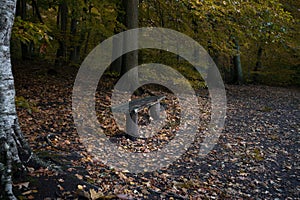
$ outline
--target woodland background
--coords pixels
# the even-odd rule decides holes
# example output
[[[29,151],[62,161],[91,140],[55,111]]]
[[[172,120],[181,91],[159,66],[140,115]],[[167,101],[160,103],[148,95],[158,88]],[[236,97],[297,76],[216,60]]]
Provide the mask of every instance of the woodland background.
[[[40,0],[19,0],[12,38],[12,60],[42,60],[53,65],[54,69],[61,68],[79,67],[82,61],[92,49],[108,37],[125,30],[129,27],[126,23],[125,16],[133,12],[137,12],[138,18],[138,27],[161,27],[173,29],[188,35],[201,44],[210,54],[219,68],[225,83],[251,83],[283,86],[294,85],[299,85],[300,63],[299,56],[300,40],[299,31],[300,27],[299,18],[299,1],[294,0],[238,1],[226,0],[222,1],[174,0],[142,0],[136,5],[137,9],[125,5],[125,1],[109,0],[54,0],[50,1]],[[190,69],[184,61],[174,55],[164,52],[152,50],[140,50],[139,55],[139,62],[143,63],[153,61],[168,64],[183,72],[192,81],[196,79],[195,85],[201,86],[193,70]],[[116,75],[123,74],[121,67],[112,67],[110,73]]]
[[[201,199],[295,199],[300,197],[299,168],[299,128],[300,43],[299,24],[300,4],[299,0],[164,0],[49,0],[18,0],[11,41],[9,49],[9,32],[13,21],[15,1],[1,1],[0,14],[1,25],[1,47],[0,90],[1,94],[0,119],[0,173],[1,177],[0,198],[15,199]],[[179,56],[168,52],[151,49],[130,52],[116,60],[100,79],[96,93],[96,110],[98,119],[107,137],[119,147],[131,152],[143,152],[156,151],[173,139],[180,123],[180,107],[177,97],[165,88],[156,85],[142,88],[144,92],[139,95],[133,93],[132,98],[163,94],[167,97],[162,103],[167,113],[166,124],[154,137],[133,141],[119,129],[112,117],[110,101],[114,85],[125,72],[139,63],[154,62],[172,66],[188,79],[195,90],[198,99],[200,124],[193,144],[181,157],[169,166],[156,171],[137,174],[118,171],[94,158],[80,140],[72,115],[72,91],[76,74],[82,62],[92,49],[109,37],[128,29],[148,26],[169,28],[183,33],[194,39],[207,50],[217,65],[225,83],[227,99],[227,112],[224,130],[213,150],[204,158],[199,157],[198,151],[202,145],[203,139],[208,133],[211,110],[209,93],[203,80],[193,67]],[[139,126],[147,125],[151,120],[146,109],[139,114]],[[12,74],[9,50],[11,50],[12,66]]]

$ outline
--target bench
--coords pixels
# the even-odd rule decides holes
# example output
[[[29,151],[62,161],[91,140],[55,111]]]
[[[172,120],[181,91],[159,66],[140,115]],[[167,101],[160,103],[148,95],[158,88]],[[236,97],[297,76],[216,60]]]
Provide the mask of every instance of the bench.
[[[161,119],[160,118],[160,103],[164,98],[165,100],[165,96],[161,95],[159,96],[150,96],[138,99],[135,99],[129,102],[130,103],[125,103],[118,105],[112,107],[112,112],[119,113],[124,113],[126,116],[126,133],[134,137],[139,137],[138,120],[138,112],[145,109],[146,108],[148,108],[150,112],[150,116],[155,120]]]

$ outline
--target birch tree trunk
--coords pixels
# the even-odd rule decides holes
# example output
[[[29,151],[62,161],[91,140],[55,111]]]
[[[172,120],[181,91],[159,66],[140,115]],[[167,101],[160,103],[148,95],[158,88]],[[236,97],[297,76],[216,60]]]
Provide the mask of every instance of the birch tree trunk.
[[[12,170],[25,170],[24,164],[28,163],[32,156],[32,153],[29,146],[22,135],[19,125],[15,105],[15,96],[14,81],[11,67],[10,52],[10,39],[16,5],[16,0],[0,0],[0,174],[1,178],[0,191],[0,199],[16,199],[12,190]]]

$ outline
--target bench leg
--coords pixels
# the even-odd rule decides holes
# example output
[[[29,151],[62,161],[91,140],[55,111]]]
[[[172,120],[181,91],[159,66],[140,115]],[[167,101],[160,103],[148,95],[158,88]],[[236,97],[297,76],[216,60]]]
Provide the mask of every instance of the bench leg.
[[[126,116],[126,133],[134,137],[138,137],[138,113],[132,112],[131,114],[127,113]]]
[[[160,118],[160,103],[158,103],[150,107],[150,116],[155,120],[161,119]]]

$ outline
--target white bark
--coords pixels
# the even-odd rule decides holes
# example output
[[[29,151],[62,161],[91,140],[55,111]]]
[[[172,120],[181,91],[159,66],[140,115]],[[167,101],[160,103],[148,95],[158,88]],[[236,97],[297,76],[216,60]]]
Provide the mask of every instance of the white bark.
[[[0,0],[0,168],[1,184],[5,190],[0,192],[0,199],[6,198],[11,199],[16,199],[12,190],[12,167],[22,163],[20,157],[20,155],[27,157],[31,154],[30,148],[29,147],[24,139],[19,127],[15,104],[15,94],[14,81],[11,67],[10,50],[10,39],[13,23],[16,5],[16,0]],[[19,153],[22,148],[22,154]]]

